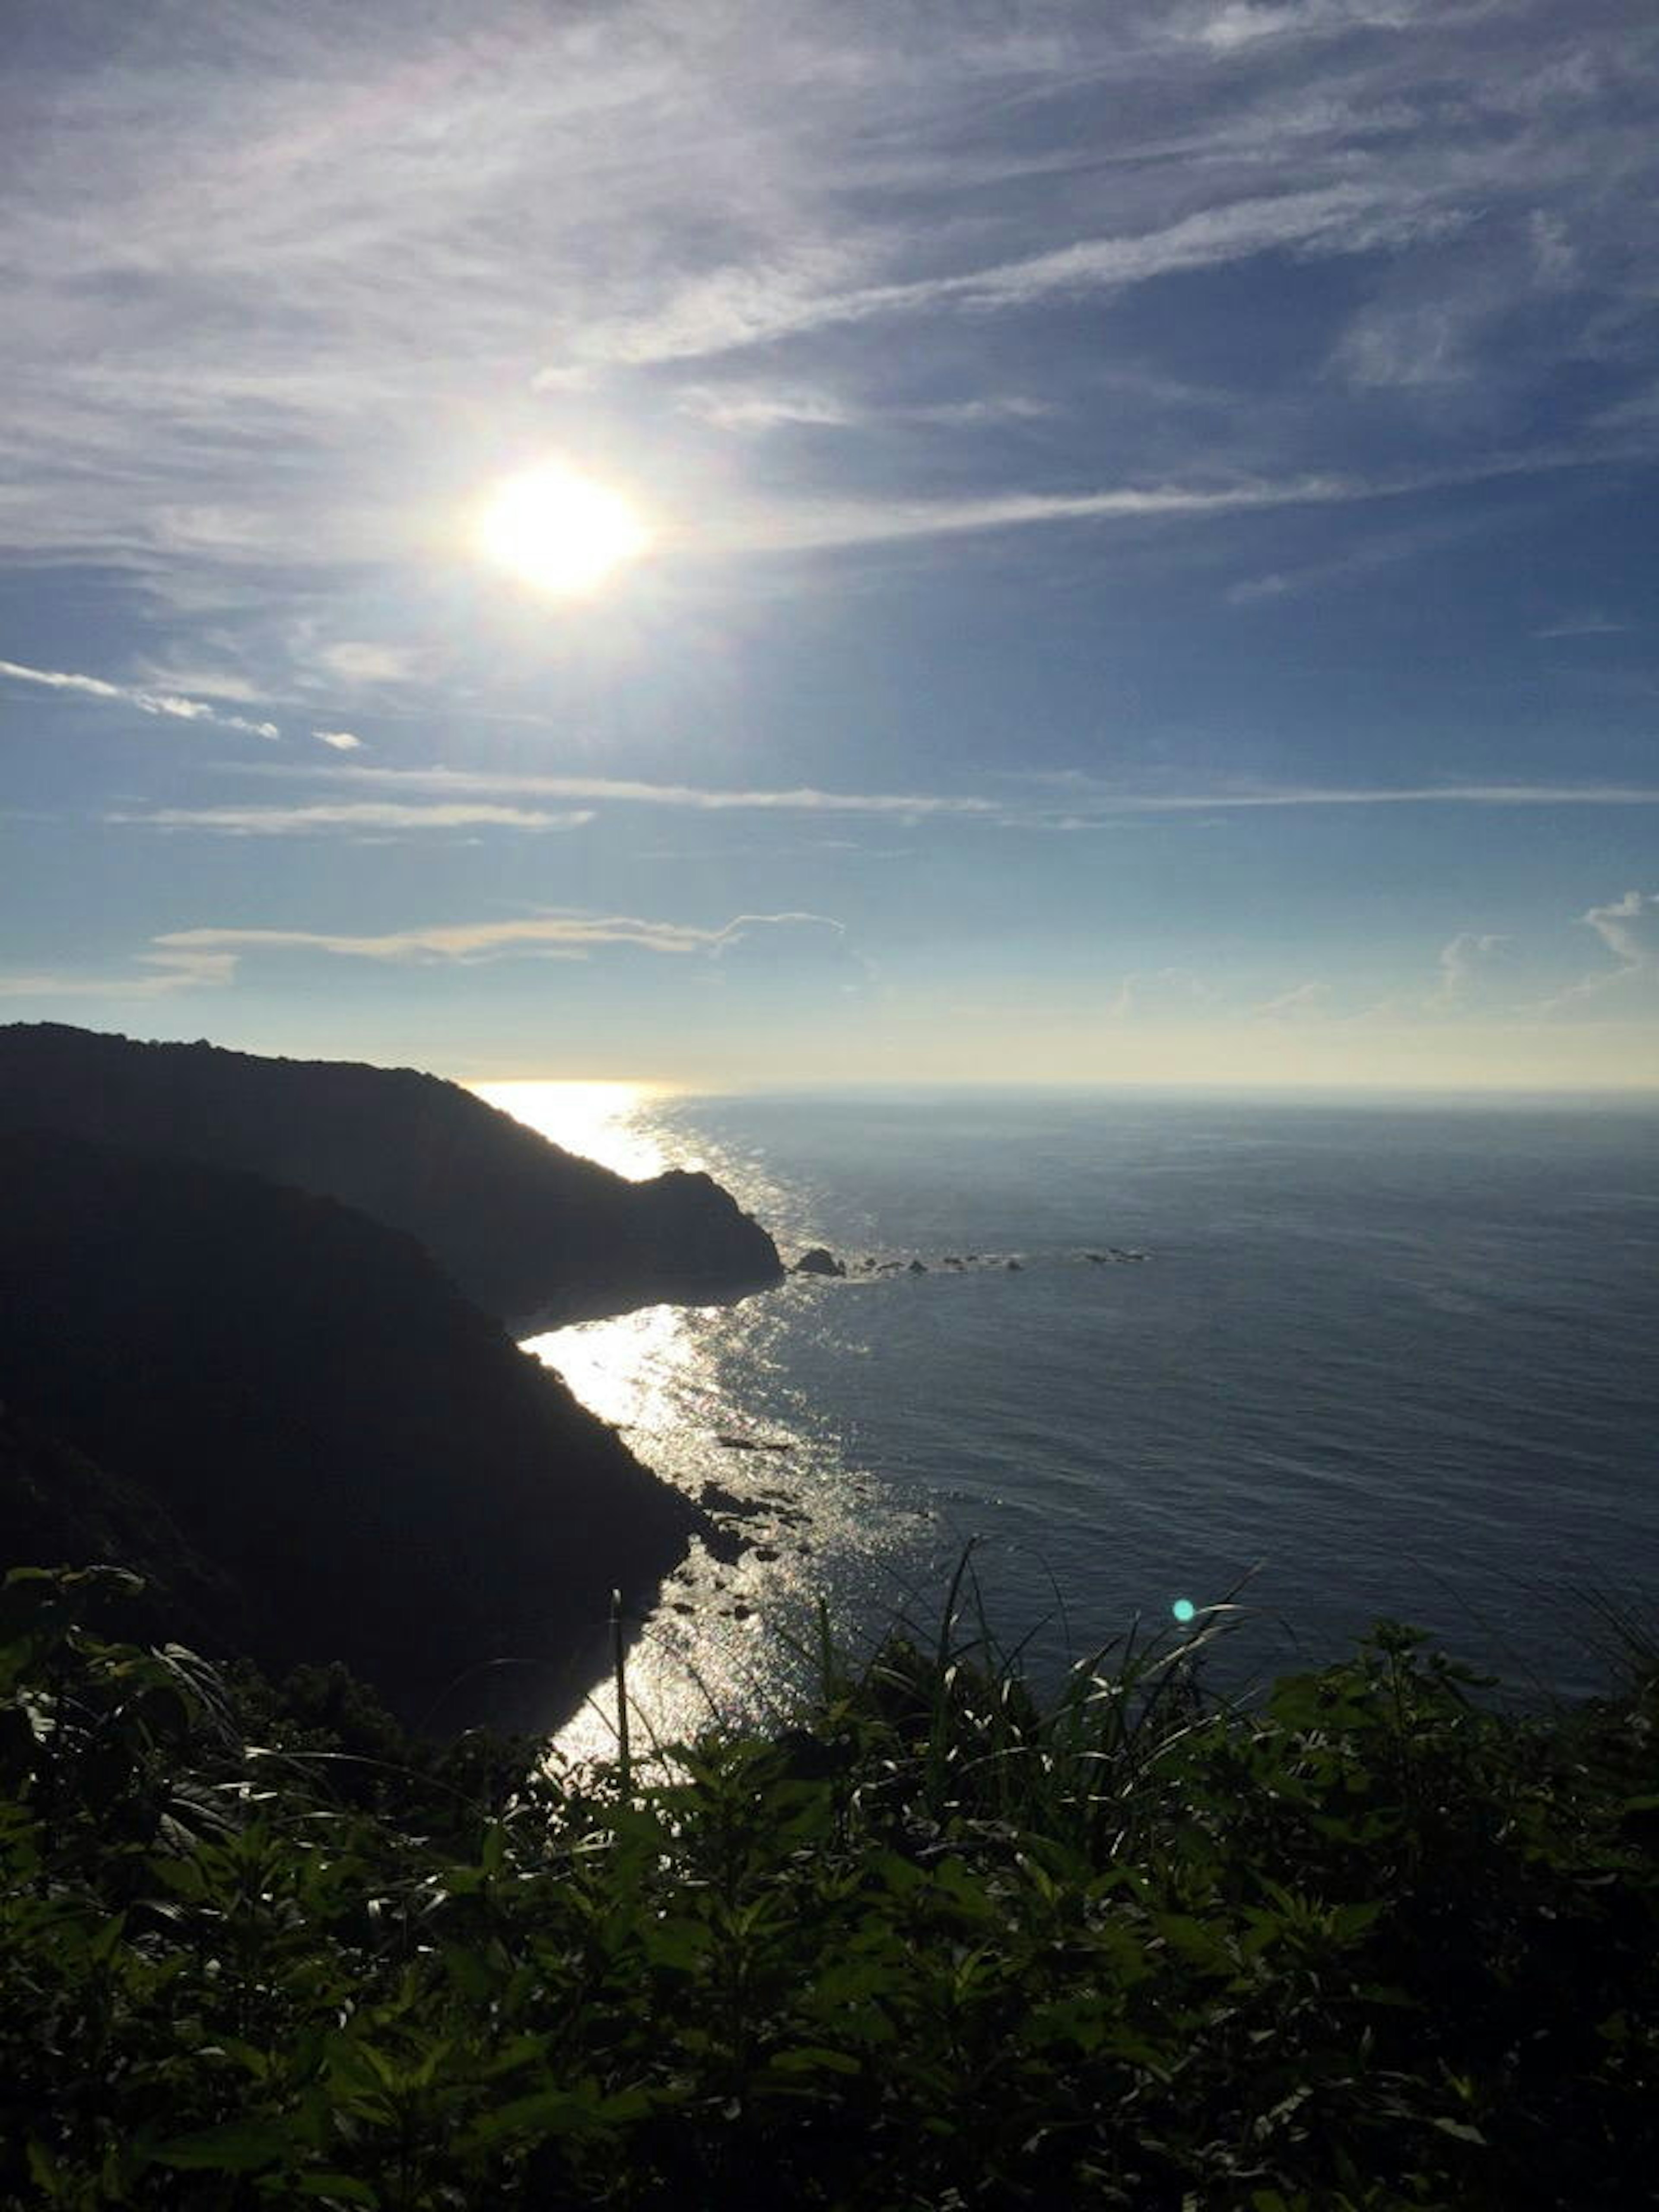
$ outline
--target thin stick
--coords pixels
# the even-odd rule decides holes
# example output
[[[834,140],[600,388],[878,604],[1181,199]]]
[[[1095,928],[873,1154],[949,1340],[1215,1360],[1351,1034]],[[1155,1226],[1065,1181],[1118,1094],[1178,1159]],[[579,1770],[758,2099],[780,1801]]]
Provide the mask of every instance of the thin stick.
[[[611,1621],[616,1700],[619,1775],[623,1792],[629,1790],[631,1769],[629,1712],[627,1700],[625,1657],[621,1591],[613,1588],[611,1604]]]

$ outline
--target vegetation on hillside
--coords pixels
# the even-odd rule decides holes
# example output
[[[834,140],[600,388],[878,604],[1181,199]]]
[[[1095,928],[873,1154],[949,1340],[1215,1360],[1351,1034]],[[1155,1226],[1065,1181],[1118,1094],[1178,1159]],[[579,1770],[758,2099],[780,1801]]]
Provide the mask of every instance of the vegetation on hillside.
[[[1282,1680],[1249,1711],[1210,1698],[1192,1654],[1118,1646],[1042,1704],[951,1606],[935,1643],[896,1638],[855,1673],[827,1645],[812,1705],[770,1735],[717,1734],[646,1763],[551,1774],[531,1750],[468,1735],[442,1752],[411,1745],[338,1674],[311,1674],[282,1692],[102,1627],[122,1577],[15,1572],[0,1595],[0,2203],[91,2208],[699,2206],[1222,2208],[1571,2207],[1643,2196],[1659,2159],[1659,1818],[1652,1666],[1601,1705],[1534,1718],[1495,1714],[1472,1698],[1473,1680],[1407,1630],[1385,1624],[1346,1662]]]
[[[201,1043],[147,1042],[52,1024],[0,1024],[0,1136],[41,1131],[265,1178],[296,1190],[331,1196],[422,1243],[467,1297],[502,1322],[580,1318],[671,1298],[727,1298],[779,1280],[782,1270],[772,1238],[705,1174],[672,1170],[637,1183],[562,1150],[458,1085],[415,1070],[254,1055]]]
[[[679,1562],[706,1518],[459,1291],[415,1241],[341,1204],[247,1175],[55,1134],[0,1136],[0,1570],[41,1558],[84,1565],[112,1559],[139,1567],[166,1591],[174,1634],[279,1668],[337,1655],[412,1724],[482,1719],[525,1725],[579,1702],[617,1583],[642,1598]]]

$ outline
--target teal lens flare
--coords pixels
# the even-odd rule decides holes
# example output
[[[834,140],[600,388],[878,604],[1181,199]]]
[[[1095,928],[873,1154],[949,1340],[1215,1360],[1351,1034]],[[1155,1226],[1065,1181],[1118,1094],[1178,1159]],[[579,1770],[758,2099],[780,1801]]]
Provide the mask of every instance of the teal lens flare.
[[[1189,1624],[1195,1617],[1197,1608],[1193,1601],[1186,1598],[1179,1598],[1173,1602],[1171,1608],[1174,1618],[1178,1624],[1184,1626]]]

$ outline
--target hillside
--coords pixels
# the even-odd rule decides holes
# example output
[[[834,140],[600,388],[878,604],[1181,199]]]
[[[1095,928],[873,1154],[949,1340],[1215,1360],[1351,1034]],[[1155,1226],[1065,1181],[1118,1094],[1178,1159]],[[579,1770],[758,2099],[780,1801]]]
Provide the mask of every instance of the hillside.
[[[416,1242],[335,1202],[198,1164],[125,1152],[60,1136],[0,1136],[0,1386],[7,1449],[0,1456],[0,1565],[43,1557],[120,1558],[154,1572],[219,1644],[276,1667],[342,1658],[409,1721],[546,1723],[591,1682],[612,1584],[643,1595],[681,1558],[699,1516],[454,1287]]]
[[[50,1130],[137,1151],[161,1151],[332,1197],[418,1239],[471,1300],[510,1325],[583,1317],[661,1300],[719,1300],[775,1282],[782,1272],[772,1239],[708,1176],[674,1171],[637,1184],[568,1153],[457,1085],[426,1073],[356,1064],[263,1058],[198,1043],[145,1043],[57,1024],[0,1025],[0,1131]]]

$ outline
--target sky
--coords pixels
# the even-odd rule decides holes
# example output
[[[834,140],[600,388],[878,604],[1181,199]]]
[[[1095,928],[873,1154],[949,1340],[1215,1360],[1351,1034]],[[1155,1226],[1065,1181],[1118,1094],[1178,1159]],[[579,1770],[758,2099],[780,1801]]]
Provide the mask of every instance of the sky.
[[[0,137],[0,1018],[422,1066],[459,1077],[645,1079],[697,1088],[952,1080],[1538,1089],[1659,1087],[1659,20],[1645,0],[1127,0],[1109,6],[620,0],[607,7],[328,0],[9,0]],[[504,547],[501,502],[575,481],[590,505]],[[611,514],[631,541],[605,576],[551,575],[547,556],[586,549]]]

